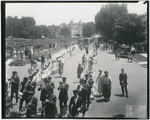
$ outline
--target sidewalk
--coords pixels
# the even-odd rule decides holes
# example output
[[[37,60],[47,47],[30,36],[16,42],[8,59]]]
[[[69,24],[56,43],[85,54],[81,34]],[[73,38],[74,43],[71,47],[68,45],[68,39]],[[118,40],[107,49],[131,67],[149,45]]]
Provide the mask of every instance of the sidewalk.
[[[140,54],[136,54],[133,56],[133,60],[137,62],[143,67],[147,68],[147,54],[142,54],[144,53]]]

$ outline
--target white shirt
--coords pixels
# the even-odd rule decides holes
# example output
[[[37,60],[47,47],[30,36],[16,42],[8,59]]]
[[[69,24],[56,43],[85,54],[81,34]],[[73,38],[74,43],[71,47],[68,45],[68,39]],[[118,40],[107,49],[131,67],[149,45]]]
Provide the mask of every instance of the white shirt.
[[[74,96],[75,106],[76,104],[78,99],[78,95],[76,99]]]

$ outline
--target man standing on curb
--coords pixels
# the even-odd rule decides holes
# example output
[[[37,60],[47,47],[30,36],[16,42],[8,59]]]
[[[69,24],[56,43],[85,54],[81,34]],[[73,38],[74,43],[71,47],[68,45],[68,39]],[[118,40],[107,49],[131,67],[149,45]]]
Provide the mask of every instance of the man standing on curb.
[[[124,73],[124,69],[121,69],[122,74],[121,72],[119,76],[119,77],[121,88],[123,94],[122,94],[124,97],[124,90],[125,88],[126,96],[128,99],[128,95],[127,84],[127,75],[128,74]]]

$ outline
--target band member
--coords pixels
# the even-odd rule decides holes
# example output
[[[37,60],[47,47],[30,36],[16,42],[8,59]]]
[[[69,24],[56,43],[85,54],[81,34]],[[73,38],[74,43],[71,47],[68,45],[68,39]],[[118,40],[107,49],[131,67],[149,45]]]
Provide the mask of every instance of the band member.
[[[25,89],[25,87],[28,81],[28,78],[26,77],[25,76],[22,83],[21,81],[21,87],[20,91],[22,94]]]
[[[60,107],[60,111],[61,113],[61,109],[63,105],[66,106],[67,106],[68,96],[69,85],[66,83],[66,77],[62,77],[62,81],[64,82],[60,82],[60,87],[59,85],[58,90],[60,90],[59,96],[60,104],[59,102]]]
[[[16,95],[16,103],[18,103],[18,91],[19,87],[20,79],[17,72],[15,71],[14,71],[12,76],[11,79],[11,83],[10,81],[11,87],[11,101],[13,101],[13,96],[15,92]]]
[[[47,77],[47,84],[45,85],[46,87],[46,89],[51,89],[53,93],[53,88],[54,90],[55,86],[54,82],[51,81],[51,77],[49,77],[51,76]]]
[[[124,71],[124,69],[121,69],[122,74],[121,72],[119,76],[119,77],[121,88],[123,94],[124,96],[124,90],[125,88],[126,96],[128,99],[128,95],[127,84],[127,75]]]
[[[36,97],[34,96],[34,92],[32,91],[29,92],[30,96],[28,97],[28,101],[29,101],[27,105],[27,109],[26,116],[29,117],[35,117],[35,116],[37,113],[37,107],[38,101]]]
[[[34,94],[35,92],[34,86],[33,88],[30,78],[29,80],[28,78],[28,81],[25,86],[25,87],[22,92],[22,98],[20,100],[19,110],[21,111],[22,110],[22,106],[24,101],[26,102],[27,105],[29,101],[28,97],[29,98],[31,90]]]
[[[45,85],[43,83],[42,85],[41,83],[40,88],[38,88],[38,91],[41,91],[40,100],[42,103],[42,111],[41,116],[45,115],[44,114],[44,106],[46,98],[48,92]]]
[[[84,104],[82,99],[79,95],[78,97],[78,90],[74,90],[73,93],[75,95],[71,98],[69,106],[69,112],[73,117],[74,118],[78,116],[79,112],[81,112],[83,107],[84,107]]]
[[[45,101],[45,114],[46,118],[55,118],[55,116],[57,113],[56,102],[57,98],[56,95],[54,95],[51,89],[48,89],[48,93]]]
[[[45,65],[45,60],[46,56],[45,58],[44,53],[41,57],[41,68],[44,69]]]
[[[81,78],[80,83],[77,88],[77,90],[80,92],[78,93],[81,98],[82,98],[84,106],[85,106],[86,106],[86,102],[87,92],[87,86],[84,79],[82,79]],[[85,114],[85,107],[83,109],[83,117]]]
[[[106,71],[104,72],[105,76],[104,74],[102,82],[103,86],[103,95],[105,99],[105,101],[109,101],[110,100],[111,92],[111,79],[109,75],[108,76],[108,71]]]

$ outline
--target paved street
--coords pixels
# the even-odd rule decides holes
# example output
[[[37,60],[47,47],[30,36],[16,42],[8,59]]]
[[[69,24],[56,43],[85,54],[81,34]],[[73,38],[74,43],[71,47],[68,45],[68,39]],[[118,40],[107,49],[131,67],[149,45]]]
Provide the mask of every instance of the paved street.
[[[96,63],[94,68],[95,72],[94,74],[94,78],[96,78],[98,73],[98,70],[101,69],[104,71],[107,70],[112,79],[112,92],[110,100],[110,102],[101,102],[103,98],[103,97],[99,98],[95,98],[90,105],[89,110],[86,114],[85,117],[111,117],[115,115],[120,114],[126,115],[126,105],[147,105],[147,69],[142,67],[141,65],[135,62],[131,63],[127,63],[127,59],[123,58],[119,59],[121,60],[116,61],[115,58],[114,54],[110,51],[100,51],[98,55],[98,63]],[[69,100],[73,95],[73,94],[72,90],[76,89],[76,88],[78,84],[74,84],[74,82],[78,82],[77,75],[77,66],[80,61],[81,63],[81,59],[82,55],[86,52],[83,51],[78,53],[66,61],[64,67],[64,74],[67,78],[67,82],[69,85],[69,90],[68,94],[69,96]],[[129,98],[124,97],[114,96],[117,94],[122,94],[120,85],[119,84],[119,75],[121,71],[121,68],[124,68],[128,76],[128,86]],[[16,70],[19,74],[21,79],[21,81],[24,76],[23,74],[27,74],[27,68],[29,68],[29,66],[25,66],[27,67],[22,67],[12,68],[8,67],[6,72],[7,74],[7,78],[11,77],[12,70]],[[54,74],[56,75],[52,76],[52,80],[55,84],[55,88],[54,92],[58,98],[59,93],[57,89],[59,84],[60,78],[58,78],[58,74]],[[36,91],[36,96],[39,100],[40,94],[40,92]],[[57,100],[57,105],[58,111],[59,113],[59,100]],[[38,108],[41,107],[41,103],[42,102],[38,101]],[[20,107],[17,105],[15,105],[15,108],[17,109]],[[38,86],[36,89],[37,90]],[[133,116],[136,117],[138,116]]]

